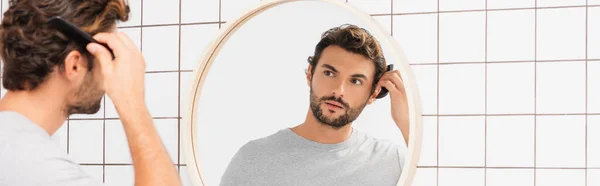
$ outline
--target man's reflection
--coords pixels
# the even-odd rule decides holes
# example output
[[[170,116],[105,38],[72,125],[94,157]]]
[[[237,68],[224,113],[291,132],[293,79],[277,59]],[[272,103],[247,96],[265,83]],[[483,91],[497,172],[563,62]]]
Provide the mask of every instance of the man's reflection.
[[[408,109],[404,87],[398,71],[386,71],[386,60],[379,43],[368,31],[353,25],[344,25],[327,30],[316,47],[314,55],[308,58],[307,82],[310,88],[310,107],[303,123],[291,128],[284,128],[271,135],[251,141],[242,146],[232,159],[221,179],[221,186],[238,185],[279,185],[283,186],[296,185],[319,185],[330,186],[334,185],[357,186],[373,185],[382,186],[396,186],[404,164],[404,155],[399,152],[400,146],[387,140],[377,139],[353,128],[351,123],[358,118],[365,106],[374,102],[382,87],[389,89],[392,105],[392,117],[407,142],[409,125]]]

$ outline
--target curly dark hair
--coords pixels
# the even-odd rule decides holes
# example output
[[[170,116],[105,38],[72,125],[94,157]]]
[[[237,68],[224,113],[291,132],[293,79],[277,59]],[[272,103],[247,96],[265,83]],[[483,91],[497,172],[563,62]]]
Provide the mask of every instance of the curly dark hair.
[[[314,56],[308,57],[308,63],[312,66],[311,73],[313,75],[319,60],[324,49],[331,45],[335,45],[341,47],[347,51],[357,54],[359,54],[373,61],[375,66],[375,77],[373,83],[373,85],[377,83],[386,70],[386,60],[384,56],[383,51],[378,41],[366,29],[350,24],[346,24],[329,29],[321,35],[321,39],[315,48]],[[376,90],[374,85],[372,91]]]
[[[0,53],[4,67],[2,84],[8,90],[33,90],[43,83],[56,66],[63,67],[66,56],[73,50],[77,50],[90,61],[88,69],[92,69],[92,55],[83,47],[79,46],[54,28],[47,26],[46,21],[53,16],[60,16],[91,35],[101,32],[109,32],[118,21],[128,21],[130,10],[128,4],[122,0],[10,0],[8,9],[5,13],[0,28]]]

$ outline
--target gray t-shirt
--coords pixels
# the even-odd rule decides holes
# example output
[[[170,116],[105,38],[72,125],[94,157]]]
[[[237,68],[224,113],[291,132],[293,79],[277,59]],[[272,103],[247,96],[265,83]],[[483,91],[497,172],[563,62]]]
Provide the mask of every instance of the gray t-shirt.
[[[400,146],[386,140],[376,139],[354,129],[351,136],[343,142],[336,144],[322,144],[306,139],[287,128],[266,137],[250,141],[241,147],[232,159],[221,179],[221,186],[326,186],[396,186],[404,164],[404,157],[400,152]]]
[[[90,176],[75,162],[67,156],[66,152],[59,147],[58,143],[52,140],[47,132],[24,116],[15,112],[5,111],[0,111],[0,186],[76,186],[97,186],[102,185],[101,181],[95,180]]]

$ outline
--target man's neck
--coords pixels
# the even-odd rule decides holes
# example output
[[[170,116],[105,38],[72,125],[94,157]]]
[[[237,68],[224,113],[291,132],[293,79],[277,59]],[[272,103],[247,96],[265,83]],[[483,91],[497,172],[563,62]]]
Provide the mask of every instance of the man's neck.
[[[300,136],[315,142],[326,144],[335,144],[343,142],[348,139],[351,135],[353,131],[350,123],[340,128],[334,128],[328,125],[322,123],[315,118],[310,110],[306,118],[304,123],[303,123],[290,129]]]
[[[53,97],[47,95],[53,95],[46,92],[48,91],[8,91],[0,101],[0,111],[11,111],[16,112],[24,116],[43,129],[51,136],[56,132],[65,121],[67,117],[62,108],[63,98],[61,97]]]

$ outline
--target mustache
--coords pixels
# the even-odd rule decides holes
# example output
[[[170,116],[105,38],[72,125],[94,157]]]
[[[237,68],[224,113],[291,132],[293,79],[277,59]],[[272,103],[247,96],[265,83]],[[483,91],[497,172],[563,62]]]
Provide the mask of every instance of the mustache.
[[[319,99],[322,101],[334,101],[339,103],[345,107],[345,108],[349,108],[349,105],[340,98],[339,97],[337,98],[333,96],[326,96]]]

